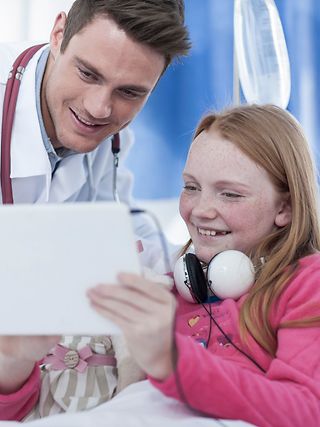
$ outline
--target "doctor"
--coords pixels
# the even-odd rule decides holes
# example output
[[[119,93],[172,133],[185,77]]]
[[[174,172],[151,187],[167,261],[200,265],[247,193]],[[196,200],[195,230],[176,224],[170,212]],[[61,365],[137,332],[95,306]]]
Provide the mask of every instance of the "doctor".
[[[126,127],[142,108],[163,72],[175,56],[187,53],[189,46],[188,35],[183,23],[183,0],[171,0],[166,2],[110,0],[96,2],[76,0],[68,15],[61,13],[56,18],[50,38],[50,46],[44,46],[33,55],[24,72],[17,100],[11,138],[10,160],[12,192],[14,203],[38,203],[113,200],[115,196],[113,189],[113,160],[110,137],[120,131],[120,157],[117,181],[117,194],[122,202],[132,204],[131,196],[132,178],[128,170],[123,167],[123,161],[132,143],[132,136]],[[1,45],[0,50],[0,121],[2,116],[3,101],[9,72],[16,58],[23,48]],[[144,218],[136,217],[136,233],[142,239],[149,239],[154,231]]]
[[[156,2],[152,0],[76,0],[67,16],[62,12],[57,16],[50,37],[50,45],[45,45],[34,53],[24,70],[17,99],[12,130],[9,162],[10,172],[9,178],[14,203],[41,203],[113,200],[113,156],[111,150],[111,136],[120,132],[120,164],[117,182],[117,191],[121,201],[132,205],[131,195],[132,179],[130,173],[122,165],[132,143],[132,136],[126,127],[143,107],[162,74],[173,59],[188,52],[190,45],[183,15],[184,9],[183,0],[170,0]],[[0,393],[13,393],[23,385],[34,370],[34,362],[43,356],[52,344],[52,339],[34,340],[14,342],[1,338],[0,343]],[[14,47],[0,44],[0,121],[6,109],[3,105],[9,72],[16,58],[26,46]],[[136,217],[136,234],[146,245],[143,239],[152,240],[154,228],[142,217]],[[4,132],[8,132],[7,115],[3,122]],[[16,417],[20,410],[17,406]]]

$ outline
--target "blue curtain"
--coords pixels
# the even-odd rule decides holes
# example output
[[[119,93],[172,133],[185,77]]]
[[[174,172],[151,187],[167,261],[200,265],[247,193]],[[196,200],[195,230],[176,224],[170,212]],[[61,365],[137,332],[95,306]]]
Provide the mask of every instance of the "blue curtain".
[[[135,145],[126,163],[135,175],[134,196],[141,199],[175,198],[179,195],[182,183],[181,175],[193,132],[200,119],[207,111],[220,109],[232,104],[233,68],[233,0],[185,0],[186,10],[186,23],[189,29],[193,46],[191,54],[180,61],[173,64],[161,80],[151,96],[145,108],[132,124],[136,139]],[[319,108],[320,96],[319,92],[320,74],[320,35],[320,15],[319,0],[276,0],[287,43],[291,67],[292,86],[290,102],[288,108],[302,124],[314,151],[317,161],[320,162],[320,151],[317,147],[320,131]]]

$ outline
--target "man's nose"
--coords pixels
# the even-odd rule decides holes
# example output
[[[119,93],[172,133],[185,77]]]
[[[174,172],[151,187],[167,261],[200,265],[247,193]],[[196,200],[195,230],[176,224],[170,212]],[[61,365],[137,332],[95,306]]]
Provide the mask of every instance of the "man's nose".
[[[84,101],[84,107],[89,114],[95,119],[99,119],[103,120],[109,118],[112,113],[112,96],[111,92],[107,89],[103,89],[98,87],[86,94]]]

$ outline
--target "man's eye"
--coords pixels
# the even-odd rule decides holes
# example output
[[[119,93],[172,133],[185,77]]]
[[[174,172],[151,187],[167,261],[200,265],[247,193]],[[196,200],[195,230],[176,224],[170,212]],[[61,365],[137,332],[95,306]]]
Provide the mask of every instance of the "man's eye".
[[[135,91],[128,89],[121,89],[121,93],[125,98],[134,99],[138,98],[142,96],[143,95]]]
[[[81,68],[78,68],[80,74],[83,79],[88,80],[92,80],[94,77],[92,73]]]
[[[184,185],[183,189],[186,191],[190,191],[190,192],[198,190],[197,189],[197,187],[193,185]]]

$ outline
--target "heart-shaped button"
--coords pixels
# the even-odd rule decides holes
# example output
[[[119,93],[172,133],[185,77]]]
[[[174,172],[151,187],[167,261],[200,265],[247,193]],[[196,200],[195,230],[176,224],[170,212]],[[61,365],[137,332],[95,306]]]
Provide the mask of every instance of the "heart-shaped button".
[[[193,317],[188,320],[188,324],[190,327],[194,327],[198,322],[200,318],[200,317],[201,316],[197,315]]]

